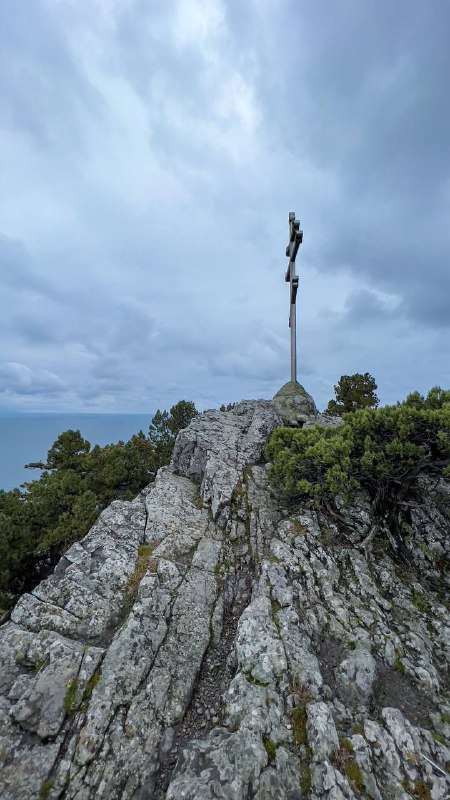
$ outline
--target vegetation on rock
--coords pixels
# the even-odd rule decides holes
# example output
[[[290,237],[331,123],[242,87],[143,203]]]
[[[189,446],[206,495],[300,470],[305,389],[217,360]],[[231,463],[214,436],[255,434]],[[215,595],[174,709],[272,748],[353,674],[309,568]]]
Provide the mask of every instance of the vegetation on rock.
[[[312,498],[329,509],[337,495],[350,503],[359,492],[366,491],[371,499],[376,516],[400,534],[403,523],[407,521],[408,504],[418,487],[419,477],[425,475],[450,475],[450,393],[435,386],[424,398],[418,392],[408,396],[403,403],[378,409],[363,409],[346,414],[342,425],[331,428],[315,426],[304,429],[280,428],[273,433],[266,449],[266,454],[271,463],[270,478],[274,486],[291,502]]]
[[[177,433],[188,425],[197,412],[192,402],[180,401],[167,412],[158,410],[152,418],[147,436],[141,431],[126,442],[93,447],[81,436],[80,431],[67,430],[60,435],[49,450],[46,461],[33,463],[25,466],[43,470],[40,478],[8,492],[0,491],[0,614],[11,606],[20,594],[31,589],[43,578],[49,574],[61,556],[73,542],[82,538],[88,531],[104,508],[114,499],[130,500],[151,481],[159,468],[169,462]]]

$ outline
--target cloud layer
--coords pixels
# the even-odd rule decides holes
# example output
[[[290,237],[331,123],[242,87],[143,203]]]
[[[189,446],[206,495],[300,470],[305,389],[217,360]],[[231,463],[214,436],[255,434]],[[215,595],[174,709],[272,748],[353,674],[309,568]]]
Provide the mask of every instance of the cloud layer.
[[[51,410],[148,411],[188,397],[204,408],[244,397],[271,396],[289,377],[288,291],[284,279],[288,211],[296,210],[305,233],[298,259],[301,283],[298,302],[299,376],[321,406],[332,396],[332,387],[341,374],[367,370],[376,376],[382,402],[395,402],[411,390],[450,385],[448,346],[450,321],[449,216],[450,211],[449,4],[445,1],[400,0],[369,5],[350,0],[326,7],[311,0],[233,2],[190,0],[148,3],[138,0],[91,1],[26,0],[0,7],[0,289],[0,407]]]

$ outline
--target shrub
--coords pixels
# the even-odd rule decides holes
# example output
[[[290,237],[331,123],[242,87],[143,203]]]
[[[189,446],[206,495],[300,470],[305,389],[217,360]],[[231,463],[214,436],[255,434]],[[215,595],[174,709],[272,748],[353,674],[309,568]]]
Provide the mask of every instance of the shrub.
[[[435,387],[425,399],[419,395],[410,395],[404,403],[379,409],[365,409],[346,414],[343,424],[338,427],[325,427],[315,426],[305,429],[281,428],[273,433],[266,448],[266,455],[271,462],[269,476],[274,487],[293,503],[306,498],[312,498],[325,505],[333,501],[334,496],[339,495],[350,502],[358,492],[365,490],[369,495],[376,513],[383,518],[392,514],[417,488],[419,475],[450,475],[450,393]]]

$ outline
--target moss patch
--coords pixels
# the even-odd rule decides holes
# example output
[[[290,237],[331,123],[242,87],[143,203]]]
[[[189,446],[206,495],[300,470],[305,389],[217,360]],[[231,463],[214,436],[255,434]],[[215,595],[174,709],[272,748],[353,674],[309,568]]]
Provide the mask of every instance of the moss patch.
[[[86,685],[83,694],[81,706],[81,711],[86,712],[93,691],[95,687],[98,683],[100,681],[101,673],[97,668],[91,676]]]
[[[307,527],[295,519],[293,519],[291,524],[292,524],[293,533],[296,535],[303,535],[307,534],[308,530]]]
[[[150,565],[149,564],[150,558],[157,544],[157,543],[150,545],[140,545],[138,549],[138,555],[134,570],[129,580],[126,592],[128,599],[132,599],[136,597],[139,585]]]
[[[354,788],[357,792],[361,793],[364,787],[364,783],[361,771],[359,766],[356,761],[352,759],[344,768],[347,778],[352,788]]]
[[[403,662],[399,656],[397,655],[394,662],[394,669],[402,674],[405,674],[405,667]]]
[[[413,784],[406,781],[403,782],[403,786],[405,790],[409,795],[417,800],[431,800],[431,795],[429,787],[427,783],[423,779],[419,779]]]
[[[64,700],[64,707],[66,712],[68,716],[73,716],[76,710],[77,705],[76,701],[76,697],[78,688],[78,679],[72,679],[67,686],[67,691]]]
[[[306,796],[311,790],[311,783],[312,783],[310,766],[309,762],[305,760],[301,765],[300,787],[302,796]]]
[[[247,681],[252,684],[255,685],[265,688],[269,686],[269,682],[264,682],[254,676],[250,669],[243,672],[243,673]]]
[[[269,760],[270,765],[275,762],[276,754],[276,746],[269,737],[263,737],[263,743],[267,753]]]
[[[281,608],[280,604],[271,596],[270,600],[271,604],[272,614],[272,619],[276,627],[278,632],[279,632],[280,628],[279,617],[279,612]]]
[[[354,749],[352,744],[350,740],[346,738],[340,740],[340,747],[350,753],[354,753]]]
[[[416,608],[421,612],[426,614],[430,611],[430,607],[428,602],[425,596],[416,592],[413,592],[412,597],[412,601]]]
[[[359,766],[353,756],[353,747],[351,743],[347,738],[340,741],[340,749],[333,755],[332,760],[334,764],[339,770],[345,774],[349,782],[351,788],[355,793],[359,794],[363,791],[364,785],[363,777]]]
[[[39,800],[47,800],[48,797],[54,785],[54,780],[50,779],[44,781],[41,786],[39,792]]]
[[[307,716],[306,708],[298,706],[292,710],[293,732],[294,740],[297,745],[305,745],[307,742],[307,734],[306,730]]]

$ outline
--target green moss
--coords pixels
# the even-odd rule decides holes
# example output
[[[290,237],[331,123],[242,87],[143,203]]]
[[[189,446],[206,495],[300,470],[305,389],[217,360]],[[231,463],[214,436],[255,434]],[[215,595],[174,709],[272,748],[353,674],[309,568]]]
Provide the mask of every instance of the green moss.
[[[305,796],[309,794],[311,790],[311,772],[309,763],[306,761],[304,761],[301,766],[300,787],[302,796]]]
[[[399,656],[397,655],[394,662],[394,666],[393,664],[395,670],[402,674],[405,674],[405,667],[403,662]]]
[[[292,710],[293,732],[294,740],[297,745],[305,745],[307,741],[306,722],[307,724],[307,712],[305,707],[301,706],[298,706]]]
[[[411,597],[413,603],[419,611],[425,614],[429,612],[430,608],[429,604],[425,596],[416,592],[412,592],[412,599]]]
[[[307,534],[308,530],[308,528],[297,520],[293,519],[291,525],[292,523],[292,528],[295,535],[303,535]]]
[[[340,740],[340,749],[333,754],[332,759],[333,763],[339,770],[345,774],[353,791],[359,795],[364,787],[364,780],[360,768],[353,755],[353,747],[351,743],[347,738]]]
[[[341,749],[345,750],[350,753],[354,753],[354,749],[352,744],[350,740],[346,738],[340,740],[340,745]]]
[[[67,686],[67,691],[64,700],[64,707],[66,712],[68,716],[73,716],[76,710],[76,697],[78,686],[78,680],[74,679],[69,682]]]
[[[413,784],[407,781],[403,781],[403,786],[406,792],[412,797],[416,800],[431,800],[431,795],[429,787],[427,783],[423,779],[419,779]]]
[[[192,499],[192,503],[197,509],[201,510],[203,507],[203,501],[199,491],[197,489],[197,491]]]
[[[100,681],[101,673],[97,668],[91,676],[86,685],[84,690],[82,700],[81,709],[84,713],[86,711],[93,691],[95,687],[98,683]]]
[[[359,766],[356,761],[352,759],[344,766],[344,770],[348,780],[352,788],[354,788],[357,792],[361,793],[364,787],[364,783],[361,771]]]
[[[152,545],[141,545],[138,549],[138,555],[134,571],[129,580],[126,592],[128,599],[132,599],[136,597],[139,585],[150,566],[149,561],[153,551],[157,545],[157,542]]]
[[[442,722],[446,724],[450,724],[450,714],[446,713],[441,713],[441,718]]]
[[[243,672],[243,673],[249,683],[265,688],[269,686],[269,682],[264,682],[254,676],[250,669]]]
[[[448,740],[441,734],[435,733],[434,735],[434,739],[440,743],[447,747],[448,745]]]
[[[271,604],[272,612],[272,619],[278,631],[280,630],[279,616],[278,615],[281,608],[280,604],[271,596],[270,600]]]
[[[276,746],[269,737],[263,737],[263,743],[267,753],[269,760],[271,764],[275,762],[276,754]]]
[[[356,642],[352,641],[350,642],[349,642],[348,646],[351,651],[353,651],[355,650],[357,646]]]
[[[41,786],[39,792],[39,800],[47,800],[48,797],[54,785],[54,780],[50,779],[44,781]]]
[[[40,660],[34,665],[33,672],[34,674],[38,674],[44,667],[48,662],[49,660],[49,656],[44,657],[46,658]]]
[[[364,726],[362,725],[356,724],[353,729],[353,733],[361,735],[364,735]]]

